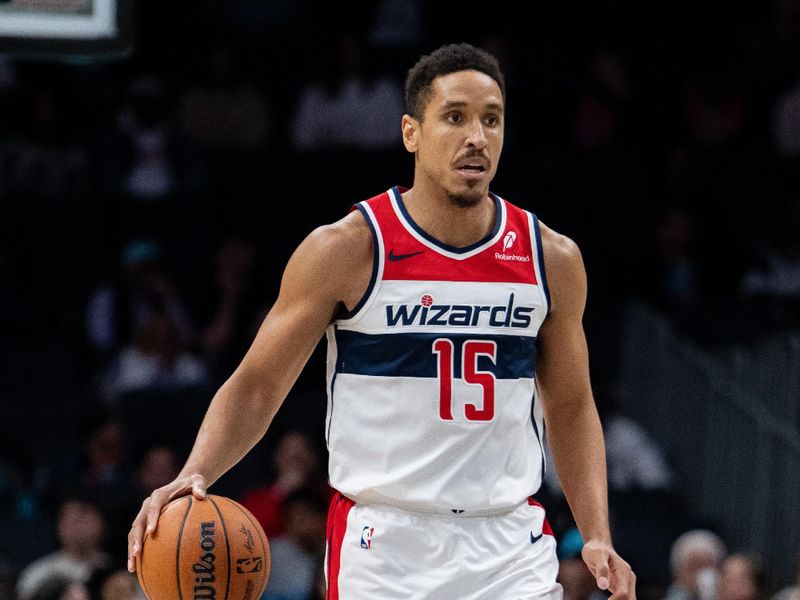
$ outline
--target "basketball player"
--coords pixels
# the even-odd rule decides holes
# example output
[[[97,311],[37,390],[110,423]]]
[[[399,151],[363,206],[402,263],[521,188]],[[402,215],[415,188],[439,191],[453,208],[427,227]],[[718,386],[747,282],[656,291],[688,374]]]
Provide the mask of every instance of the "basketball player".
[[[201,499],[209,486],[241,459],[263,435],[321,336],[327,332],[329,401],[326,424],[330,483],[338,492],[329,511],[326,568],[329,599],[415,599],[452,600],[560,598],[554,540],[542,507],[531,498],[542,481],[544,423],[563,487],[585,543],[582,556],[601,589],[611,590],[613,599],[635,598],[633,572],[613,549],[609,531],[603,436],[590,389],[582,316],[586,295],[586,278],[579,250],[573,242],[539,223],[536,217],[488,191],[503,147],[505,90],[502,74],[494,57],[467,44],[442,47],[411,68],[406,82],[407,114],[402,117],[403,145],[416,157],[413,188],[394,188],[361,204],[341,221],[314,231],[297,249],[286,267],[279,296],[239,367],[213,398],[189,459],[177,480],[155,491],[144,503],[129,533],[129,569],[141,548],[144,531],[154,530],[160,510],[171,498],[190,493]]]

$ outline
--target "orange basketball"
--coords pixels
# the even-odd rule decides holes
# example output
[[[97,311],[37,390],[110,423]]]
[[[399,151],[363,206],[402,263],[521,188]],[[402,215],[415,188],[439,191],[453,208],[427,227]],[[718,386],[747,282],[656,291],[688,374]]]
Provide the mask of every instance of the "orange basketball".
[[[222,496],[208,495],[204,501],[187,496],[172,501],[162,509],[157,528],[153,536],[145,536],[142,550],[137,558],[137,575],[142,589],[149,600],[189,600],[204,599],[227,600],[258,600],[266,585],[270,571],[270,551],[265,533],[251,513],[234,501]]]

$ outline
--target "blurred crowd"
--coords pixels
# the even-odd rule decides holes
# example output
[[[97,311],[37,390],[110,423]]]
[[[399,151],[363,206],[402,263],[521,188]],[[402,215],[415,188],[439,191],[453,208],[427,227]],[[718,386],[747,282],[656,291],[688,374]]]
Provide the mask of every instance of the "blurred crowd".
[[[800,325],[800,0],[755,3],[681,2],[645,7],[628,0],[607,5],[584,2],[525,5],[508,1],[451,5],[419,0],[326,3],[316,0],[138,3],[134,51],[119,60],[53,62],[0,55],[0,289],[0,529],[0,599],[137,599],[136,579],[123,571],[126,530],[144,495],[176,475],[209,399],[241,359],[277,292],[283,266],[296,244],[315,226],[344,216],[351,204],[398,184],[410,185],[412,165],[400,142],[404,74],[419,55],[449,41],[470,41],[499,57],[508,87],[506,146],[494,190],[580,243],[589,272],[590,298],[586,323],[597,381],[614,381],[618,321],[626,301],[638,296],[659,307],[702,343],[721,343]],[[769,565],[685,511],[667,460],[643,428],[615,410],[612,385],[597,390],[607,438],[611,497],[617,543],[639,573],[642,599],[722,600],[771,598],[786,583],[769,580]],[[264,443],[213,491],[241,499],[271,536],[274,570],[266,598],[289,600],[319,597],[328,487],[325,479],[323,354],[316,352]],[[579,560],[581,543],[552,469],[541,495],[560,543],[561,577],[568,600],[599,597]],[[794,586],[779,592],[779,600],[800,600],[800,572]]]

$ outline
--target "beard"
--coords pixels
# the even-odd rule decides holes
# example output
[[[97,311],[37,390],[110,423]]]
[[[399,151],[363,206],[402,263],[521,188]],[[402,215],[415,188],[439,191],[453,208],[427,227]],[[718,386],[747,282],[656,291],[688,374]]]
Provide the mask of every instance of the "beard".
[[[447,192],[448,200],[454,205],[460,208],[465,208],[463,209],[471,208],[479,204],[483,197],[482,191],[476,189],[469,192],[465,192],[457,193]]]

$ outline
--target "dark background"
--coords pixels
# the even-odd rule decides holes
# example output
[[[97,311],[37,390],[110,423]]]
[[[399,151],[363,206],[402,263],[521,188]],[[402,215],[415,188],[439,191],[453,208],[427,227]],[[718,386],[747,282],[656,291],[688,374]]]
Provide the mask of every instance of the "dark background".
[[[211,394],[233,369],[278,291],[281,272],[294,247],[315,227],[342,217],[352,204],[397,185],[412,185],[413,162],[400,143],[399,114],[395,142],[374,144],[330,135],[314,148],[303,148],[293,133],[303,98],[314,84],[335,96],[348,76],[372,86],[377,80],[401,93],[405,71],[423,54],[447,42],[467,41],[495,52],[507,77],[506,146],[493,190],[575,240],[582,249],[590,282],[586,324],[595,382],[618,379],[621,329],[626,305],[635,298],[659,309],[676,329],[708,351],[798,329],[800,285],[800,1],[688,2],[410,2],[397,14],[381,12],[393,3],[233,0],[229,2],[140,2],[135,9],[133,52],[122,59],[50,61],[0,55],[0,434],[9,456],[19,456],[45,510],[58,482],[71,476],[64,456],[78,456],[87,416],[101,410],[124,416],[131,457],[148,438],[167,433],[185,453]],[[139,239],[157,248],[159,269],[186,310],[190,323],[180,345],[206,364],[207,374],[199,389],[110,398],[103,391],[103,375],[134,334],[131,324],[119,325],[114,342],[98,348],[87,332],[91,301],[99,289],[123,289],[125,255]],[[298,427],[309,431],[324,445],[324,352],[318,350],[284,406],[268,439],[221,483],[217,493],[237,494],[267,475],[268,455],[279,432]],[[221,246],[236,238],[252,252],[244,298],[237,306],[235,332],[212,358],[202,340],[222,302],[215,260]],[[146,193],[128,183],[147,158],[142,139],[158,131],[159,184]],[[213,133],[193,120],[198,110],[220,111],[243,102],[248,110],[219,116],[231,129]]]

